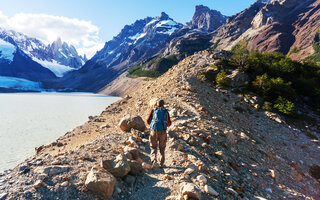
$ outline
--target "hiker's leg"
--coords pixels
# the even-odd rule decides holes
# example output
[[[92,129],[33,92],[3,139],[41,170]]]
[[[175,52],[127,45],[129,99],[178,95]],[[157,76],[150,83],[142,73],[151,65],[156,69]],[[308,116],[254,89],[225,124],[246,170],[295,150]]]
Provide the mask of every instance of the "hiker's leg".
[[[157,148],[158,144],[157,139],[157,133],[155,131],[151,131],[149,139],[151,152],[151,162],[157,161]]]
[[[165,151],[167,139],[167,134],[165,130],[160,132],[159,133],[159,146],[161,157],[160,164],[162,167],[165,161]]]

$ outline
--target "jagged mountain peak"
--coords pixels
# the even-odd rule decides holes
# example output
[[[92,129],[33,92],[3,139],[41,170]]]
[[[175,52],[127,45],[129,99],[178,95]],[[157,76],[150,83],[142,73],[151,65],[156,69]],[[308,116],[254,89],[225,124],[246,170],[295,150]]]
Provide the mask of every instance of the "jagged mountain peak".
[[[157,20],[167,20],[171,19],[168,14],[164,13],[166,12],[161,12],[160,16],[156,17]]]
[[[211,10],[209,7],[202,5],[198,5],[195,7],[195,11],[192,19],[190,23],[187,24],[193,29],[201,29],[205,31],[211,32],[215,30],[219,27],[226,21],[227,17],[227,16],[222,15],[219,11],[215,10]]]

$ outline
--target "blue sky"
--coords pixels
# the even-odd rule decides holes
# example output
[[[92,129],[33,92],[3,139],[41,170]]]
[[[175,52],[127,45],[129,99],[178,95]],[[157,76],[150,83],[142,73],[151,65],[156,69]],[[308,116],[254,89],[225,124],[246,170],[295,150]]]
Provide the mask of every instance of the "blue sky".
[[[135,20],[144,18],[148,16],[156,17],[163,11],[176,21],[183,23],[190,21],[194,11],[194,7],[200,4],[208,6],[209,8],[219,10],[222,14],[230,16],[239,12],[251,5],[256,0],[158,0],[84,0],[11,0],[0,0],[0,27],[16,30],[40,39],[47,43],[51,42],[56,39],[57,35],[60,34],[61,39],[73,44],[83,53],[90,48],[101,48],[105,42],[111,39],[120,32],[124,25],[133,23]],[[99,47],[96,46],[99,42]]]

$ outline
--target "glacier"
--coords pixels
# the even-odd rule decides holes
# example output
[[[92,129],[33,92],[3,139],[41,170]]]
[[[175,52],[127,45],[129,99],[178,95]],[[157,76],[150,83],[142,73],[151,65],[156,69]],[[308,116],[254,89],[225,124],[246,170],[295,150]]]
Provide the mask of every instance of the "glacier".
[[[16,52],[16,47],[12,44],[3,40],[4,39],[0,39],[0,58],[8,60],[11,62],[12,62],[14,57],[14,53]]]
[[[41,60],[34,57],[32,59],[40,64],[44,67],[52,71],[57,77],[61,77],[66,73],[70,71],[75,70],[75,69],[68,66],[57,63],[57,61],[53,60],[52,61],[52,62],[45,60]]]
[[[32,81],[25,79],[12,77],[0,76],[0,88],[6,88],[22,90],[27,90],[40,91],[44,90],[41,87],[41,83]]]

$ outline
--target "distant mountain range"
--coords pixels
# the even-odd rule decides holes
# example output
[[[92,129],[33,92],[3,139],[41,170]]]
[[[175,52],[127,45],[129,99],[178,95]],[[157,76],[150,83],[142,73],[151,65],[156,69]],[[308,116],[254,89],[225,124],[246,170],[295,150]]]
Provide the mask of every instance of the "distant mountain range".
[[[219,27],[226,21],[227,17],[222,15],[220,12],[212,10],[204,6],[197,6],[192,21],[184,25],[175,21],[163,12],[157,18],[148,17],[142,20],[138,20],[133,24],[125,26],[118,35],[106,43],[103,49],[99,51],[79,70],[68,73],[61,80],[60,87],[73,88],[82,91],[92,91],[96,92],[131,67],[150,60],[150,59],[164,55],[171,42],[184,38],[192,38],[192,35],[199,35],[207,34]],[[209,47],[207,44],[211,38],[207,38],[207,40],[195,40],[189,44],[185,44],[179,49],[185,53],[190,54],[198,50],[204,49]],[[183,54],[181,52],[176,54]]]
[[[320,35],[319,31],[320,23],[320,0],[257,0],[250,7],[231,17],[224,16],[220,12],[201,5],[196,6],[192,20],[184,25],[175,21],[163,12],[157,17],[148,17],[137,21],[130,25],[126,25],[117,36],[105,43],[104,48],[99,51],[89,60],[78,55],[75,48],[66,44],[59,39],[53,43],[47,46],[38,40],[13,31],[7,31],[0,29],[0,44],[1,50],[0,62],[5,64],[0,64],[0,76],[11,76],[33,80],[49,79],[45,87],[59,89],[69,88],[78,91],[86,91],[97,92],[124,72],[135,66],[145,70],[157,71],[163,73],[180,60],[198,51],[209,48],[218,50],[229,50],[243,40],[249,50],[258,50],[264,52],[271,52],[278,51],[289,55],[292,59],[301,60],[315,53],[314,45],[320,42]],[[10,65],[18,65],[17,60],[22,63],[27,63],[22,66],[8,67]],[[161,62],[167,59],[171,58],[169,62]]]

